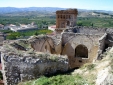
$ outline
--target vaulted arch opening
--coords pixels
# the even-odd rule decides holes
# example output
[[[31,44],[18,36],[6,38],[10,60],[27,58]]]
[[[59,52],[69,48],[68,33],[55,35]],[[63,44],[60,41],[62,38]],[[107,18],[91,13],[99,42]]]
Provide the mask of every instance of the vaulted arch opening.
[[[88,50],[86,46],[82,45],[78,45],[75,49],[75,57],[88,58]]]

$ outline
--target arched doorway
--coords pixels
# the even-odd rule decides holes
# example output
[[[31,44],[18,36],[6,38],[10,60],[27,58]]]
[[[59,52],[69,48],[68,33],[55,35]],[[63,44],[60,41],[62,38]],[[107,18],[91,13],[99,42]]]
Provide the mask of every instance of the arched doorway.
[[[88,58],[88,50],[86,46],[82,45],[78,45],[75,50],[75,57]]]

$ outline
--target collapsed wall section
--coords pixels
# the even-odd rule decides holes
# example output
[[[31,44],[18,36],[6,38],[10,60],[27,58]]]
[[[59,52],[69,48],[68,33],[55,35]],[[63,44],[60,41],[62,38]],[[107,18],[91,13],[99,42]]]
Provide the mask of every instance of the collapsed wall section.
[[[31,46],[35,51],[40,52],[47,52],[53,54],[60,54],[61,52],[61,43],[62,43],[61,39],[61,35],[57,35],[53,36],[42,36],[32,37],[30,40],[29,38]]]
[[[100,34],[105,33],[110,31],[112,29],[106,28],[102,28],[94,27],[80,26],[76,26],[74,27],[70,27],[70,28],[65,30],[65,32],[68,32],[79,33],[87,34],[91,34],[95,35],[96,34]]]
[[[19,82],[33,79],[38,78],[42,75],[50,75],[56,73],[58,71],[62,72],[66,72],[69,69],[68,60],[66,57],[62,56],[58,55],[60,56],[55,55],[57,56],[46,54],[38,54],[38,58],[37,56],[24,56],[13,54],[3,53],[3,51],[1,55],[2,61],[3,76],[5,85],[17,85]]]
[[[106,44],[105,49],[109,47],[112,47],[113,45],[113,33],[107,33],[106,40],[105,46]],[[112,31],[111,30],[111,32],[112,32]]]
[[[97,59],[101,59],[101,55],[105,49],[106,41],[107,34],[105,33],[99,40],[99,47],[98,52]]]

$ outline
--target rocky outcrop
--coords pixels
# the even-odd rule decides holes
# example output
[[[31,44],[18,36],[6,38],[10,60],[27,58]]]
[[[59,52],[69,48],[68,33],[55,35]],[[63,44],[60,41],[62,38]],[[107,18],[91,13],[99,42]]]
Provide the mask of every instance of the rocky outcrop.
[[[112,65],[113,59],[113,46],[107,53],[106,51],[107,54],[103,59],[97,66],[96,69],[98,69],[97,72],[98,70],[97,74],[97,76],[96,80],[95,85],[112,85],[113,83],[113,63]]]
[[[111,71],[112,69],[109,67],[106,68],[98,72],[96,83],[95,85],[112,85],[113,83],[113,75]]]
[[[54,55],[44,54],[39,54],[32,56],[24,56],[11,53],[10,54],[6,53],[2,53],[1,58],[2,56],[2,62],[3,72],[3,76],[5,85],[15,85],[20,82],[23,81],[34,79],[40,77],[42,75],[50,75],[56,73],[58,71],[62,72],[66,72],[69,69],[68,60],[66,57]]]

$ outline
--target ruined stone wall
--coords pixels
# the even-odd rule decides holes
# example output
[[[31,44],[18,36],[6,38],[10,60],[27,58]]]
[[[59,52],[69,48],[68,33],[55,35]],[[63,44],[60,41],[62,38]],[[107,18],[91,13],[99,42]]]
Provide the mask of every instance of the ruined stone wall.
[[[113,45],[113,28],[108,28],[106,31],[107,34],[106,39],[105,45],[105,49],[108,47],[112,47]]]
[[[33,49],[39,52],[45,52],[52,53],[51,49],[53,48],[53,43],[51,39],[52,38],[50,38],[46,36],[41,36],[43,37],[39,37],[35,38],[37,39],[33,38],[30,40],[31,46]]]
[[[70,28],[65,30],[65,32],[70,32],[70,31],[74,33],[78,33],[89,34],[97,34],[108,33],[112,31],[113,31],[112,29],[108,28],[102,28],[94,27],[80,26],[76,26],[74,27],[70,27]]]
[[[51,50],[53,51],[52,54],[61,54],[62,48],[62,41],[60,41],[59,44],[55,45],[54,44],[54,49]]]
[[[58,71],[62,72],[66,72],[69,69],[68,60],[65,56],[57,56],[55,57],[54,55],[44,54],[38,54],[37,56],[33,55],[35,56],[25,56],[14,54],[10,53],[12,54],[4,53],[2,51],[2,56],[1,54],[2,60],[2,66],[3,72],[2,70],[5,85],[17,85],[17,83],[20,83],[18,82],[29,80],[38,78],[42,75],[50,75],[56,73]]]
[[[97,59],[101,59],[101,54],[104,52],[105,48],[105,47],[107,35],[106,32],[99,40],[99,47],[98,52]]]
[[[97,35],[99,34],[95,35],[91,35],[83,34],[75,33],[77,34],[73,33],[63,33],[62,36],[62,46],[63,44],[62,51],[62,55],[67,55],[69,59],[71,67],[74,68],[74,67],[78,67],[84,64],[85,63],[89,62],[93,62],[93,60],[97,59],[97,57],[98,53],[97,53],[99,49],[99,39],[102,35],[103,34]],[[75,51],[76,47],[78,46],[81,45],[85,46],[88,50],[88,58],[84,58],[78,57],[75,56],[76,52]]]
[[[102,28],[90,27],[84,27],[86,26],[82,27],[83,26],[79,27],[75,27],[76,31],[77,29],[77,33],[92,34],[98,34],[105,33],[107,29],[108,28]]]
[[[40,52],[45,52],[53,54],[60,54],[61,52],[61,43],[62,43],[61,39],[61,35],[59,36],[60,35],[56,36],[58,35],[54,36],[45,36],[38,38],[38,37],[35,39],[31,38],[33,39],[30,40],[31,46],[35,51]]]

